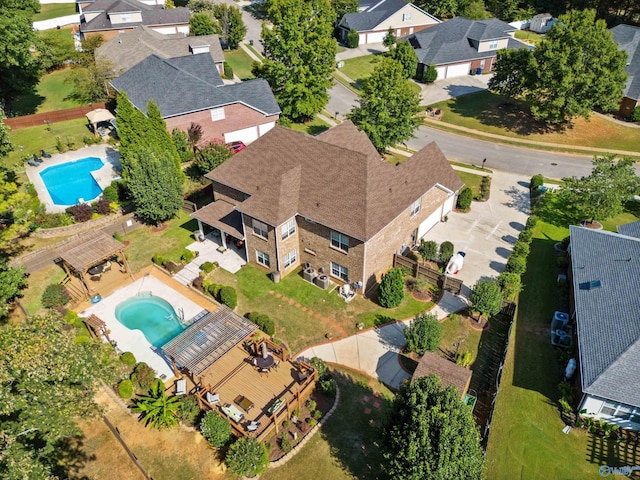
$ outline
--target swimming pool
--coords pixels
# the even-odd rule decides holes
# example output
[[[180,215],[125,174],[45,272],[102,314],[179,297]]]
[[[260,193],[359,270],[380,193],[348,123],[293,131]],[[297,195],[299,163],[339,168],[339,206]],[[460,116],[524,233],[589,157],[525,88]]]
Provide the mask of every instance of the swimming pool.
[[[94,157],[88,157],[79,160],[49,167],[39,173],[55,205],[74,205],[79,203],[80,199],[87,201],[95,200],[103,191],[90,173],[100,169],[105,165],[100,158]]]
[[[153,296],[137,296],[124,301],[117,305],[115,309],[115,315],[117,320],[126,327],[131,330],[139,330],[142,332],[149,343],[156,347],[160,347],[184,330],[172,306],[162,298]]]

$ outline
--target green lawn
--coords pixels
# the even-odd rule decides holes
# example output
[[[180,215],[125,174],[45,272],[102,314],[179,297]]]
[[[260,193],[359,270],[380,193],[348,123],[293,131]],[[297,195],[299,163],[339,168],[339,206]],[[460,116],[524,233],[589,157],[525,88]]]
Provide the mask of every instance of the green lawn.
[[[466,320],[466,316],[461,315],[453,318],[448,317],[441,322],[443,334],[439,349],[441,354],[446,358],[453,359],[457,350],[458,354],[465,351],[471,352],[472,364],[478,356],[478,349],[482,335],[482,331],[474,330],[469,327]]]
[[[34,15],[33,21],[39,21],[46,20],[54,18],[72,15],[76,13],[76,3],[61,3],[59,4],[44,4],[40,5],[40,12]]]
[[[480,187],[482,180],[483,176],[470,173],[464,171],[456,170],[456,173],[465,184],[467,186],[473,191],[474,198],[476,197],[480,197],[481,193],[480,192]]]
[[[19,301],[27,311],[29,315],[35,315],[42,308],[41,297],[46,287],[51,284],[58,283],[63,279],[66,273],[60,266],[52,263],[51,265],[30,275],[28,279],[28,287],[22,292],[23,296]]]
[[[260,476],[262,480],[317,480],[324,479],[339,480],[380,478],[381,449],[377,444],[381,438],[381,426],[390,412],[392,394],[386,387],[370,378],[342,368],[338,368],[334,371],[341,393],[340,403],[333,415],[307,445],[282,467],[268,470]],[[379,395],[380,409],[373,407],[375,391]],[[365,408],[369,408],[371,413],[365,413]],[[368,402],[363,398],[368,396]]]
[[[305,123],[291,123],[290,128],[294,130],[303,132],[312,135],[316,135],[325,131],[330,128],[330,125],[325,122],[316,116],[312,121]]]
[[[376,66],[382,61],[383,55],[381,54],[373,54],[345,60],[344,67],[338,70],[348,77],[354,80],[356,84],[350,86],[357,88],[361,87],[364,80],[371,75]],[[412,90],[417,93],[421,93],[421,88],[416,82],[410,82]]]
[[[5,158],[5,164],[11,166],[17,166],[22,164],[21,158],[25,154],[39,153],[41,149],[47,150],[51,153],[56,153],[56,138],[59,136],[64,144],[69,139],[75,144],[76,149],[83,146],[83,137],[92,136],[85,118],[61,122],[51,123],[50,127],[44,125],[14,130],[10,131],[10,138],[16,149]],[[24,148],[20,152],[20,146]]]
[[[11,105],[12,110],[23,115],[35,113],[43,113],[80,106],[81,103],[67,98],[72,92],[73,88],[72,84],[65,81],[72,75],[72,68],[65,68],[60,70],[56,70],[41,77],[40,81],[36,87],[35,92],[19,96]]]
[[[609,148],[613,149],[640,152],[640,129],[630,127],[613,123],[598,116],[592,115],[589,121],[582,119],[576,119],[571,126],[561,131],[549,130],[542,124],[533,120],[524,104],[515,100],[486,91],[482,91],[435,104],[431,107],[441,109],[443,113],[442,122],[494,134],[526,140],[584,147]]]
[[[255,78],[251,71],[252,65],[254,61],[249,56],[241,47],[235,50],[225,50],[224,52],[225,60],[232,68],[234,72],[241,80],[245,80]]]
[[[530,44],[534,45],[538,45],[545,36],[537,33],[526,30],[515,30],[515,38],[523,41]]]

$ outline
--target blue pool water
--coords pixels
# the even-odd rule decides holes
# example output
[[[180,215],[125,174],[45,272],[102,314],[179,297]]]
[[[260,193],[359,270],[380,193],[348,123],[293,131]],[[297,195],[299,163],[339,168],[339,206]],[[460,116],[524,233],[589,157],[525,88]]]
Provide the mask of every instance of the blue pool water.
[[[115,310],[115,315],[118,321],[130,330],[140,330],[151,344],[156,347],[160,347],[184,330],[172,306],[162,298],[151,296],[146,296],[142,297],[134,297],[124,301],[117,306]]]
[[[78,203],[79,199],[90,201],[96,198],[103,192],[91,174],[92,171],[98,170],[104,166],[103,162],[100,158],[94,157],[88,157],[83,159],[49,167],[39,173],[55,205],[74,205]]]

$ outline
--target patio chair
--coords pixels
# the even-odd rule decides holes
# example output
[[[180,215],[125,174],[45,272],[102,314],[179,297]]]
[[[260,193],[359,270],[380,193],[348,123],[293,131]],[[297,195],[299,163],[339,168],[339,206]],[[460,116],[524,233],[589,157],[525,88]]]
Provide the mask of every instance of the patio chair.
[[[31,166],[36,167],[39,165],[37,162],[32,159],[29,159],[27,162],[27,164]]]
[[[246,427],[247,431],[252,432],[256,431],[260,426],[261,425],[260,423],[255,421],[251,421]]]
[[[46,158],[48,158],[47,159],[52,157],[51,154],[42,149],[40,152],[41,157]]]
[[[38,157],[34,152],[33,157],[33,161],[34,161],[39,164],[43,162],[42,158]]]
[[[206,401],[210,404],[216,404],[220,402],[220,398],[218,394],[217,393],[213,394],[209,392],[207,392],[205,396]]]
[[[175,395],[183,395],[187,393],[186,386],[186,380],[184,379],[180,379],[175,381]]]
[[[279,360],[275,360],[273,366],[273,368],[277,369],[281,361]]]

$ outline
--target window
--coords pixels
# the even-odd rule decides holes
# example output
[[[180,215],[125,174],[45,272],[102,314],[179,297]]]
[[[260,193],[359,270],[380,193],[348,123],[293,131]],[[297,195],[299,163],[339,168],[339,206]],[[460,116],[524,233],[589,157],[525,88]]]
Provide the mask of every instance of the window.
[[[607,415],[614,416],[617,408],[617,404],[615,402],[605,401],[602,407],[601,408],[600,413],[603,414]]]
[[[640,409],[632,407],[632,406],[620,403],[608,401],[605,401],[602,406],[599,413],[602,414],[615,417],[623,420],[632,422],[636,423],[640,421]]]
[[[411,215],[412,217],[417,214],[420,210],[421,206],[421,198],[420,198],[414,202],[411,209]]]
[[[284,269],[288,268],[295,263],[296,263],[297,259],[297,253],[296,249],[295,249],[288,253],[284,256]]]
[[[259,251],[256,250],[257,261],[259,264],[264,266],[268,268],[270,267],[270,262],[269,255],[263,252]]]
[[[410,21],[412,17],[411,14],[412,13],[406,13],[404,14],[403,15],[403,21]]]
[[[498,48],[498,40],[492,40],[491,42],[490,40],[488,47],[490,50],[494,50]]]
[[[253,233],[256,235],[266,239],[268,236],[268,229],[267,225],[261,222],[254,219],[252,219],[252,225]]]
[[[331,272],[332,276],[342,279],[344,281],[348,281],[348,268],[346,267],[333,262],[331,262]]]
[[[293,218],[285,224],[283,225],[282,230],[282,240],[286,239],[295,233],[296,229],[296,223],[295,218]]]
[[[220,107],[222,108],[217,108],[211,109],[210,113],[212,122],[213,121],[217,121],[225,119],[225,116],[224,107]]]
[[[337,232],[331,231],[331,245],[336,248],[348,253],[349,245],[348,237],[344,235]]]
[[[483,68],[484,70],[485,64],[485,60],[483,60],[485,59],[481,60],[480,64],[480,68]]]

